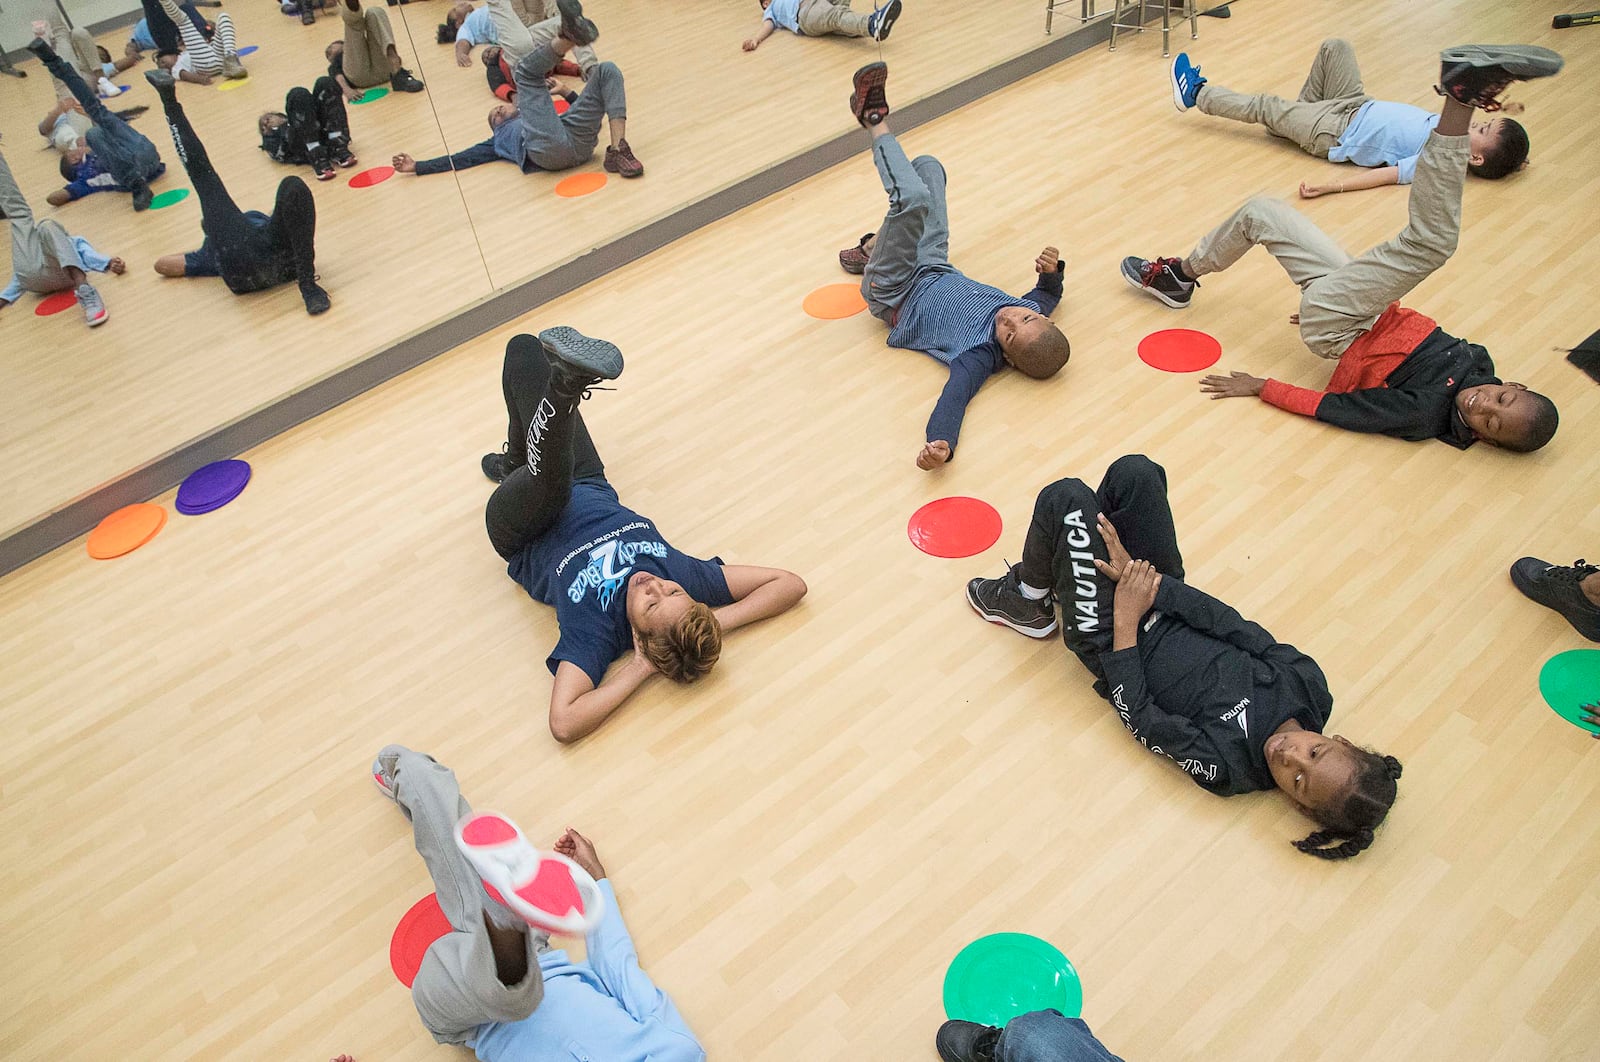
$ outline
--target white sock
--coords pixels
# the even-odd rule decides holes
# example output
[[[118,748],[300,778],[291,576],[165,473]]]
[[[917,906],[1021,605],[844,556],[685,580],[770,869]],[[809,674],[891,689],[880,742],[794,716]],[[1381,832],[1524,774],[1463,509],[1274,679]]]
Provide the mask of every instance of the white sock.
[[[1049,593],[1048,589],[1042,589],[1036,588],[1024,582],[1019,581],[1019,590],[1024,598],[1030,600],[1041,600],[1047,597]]]

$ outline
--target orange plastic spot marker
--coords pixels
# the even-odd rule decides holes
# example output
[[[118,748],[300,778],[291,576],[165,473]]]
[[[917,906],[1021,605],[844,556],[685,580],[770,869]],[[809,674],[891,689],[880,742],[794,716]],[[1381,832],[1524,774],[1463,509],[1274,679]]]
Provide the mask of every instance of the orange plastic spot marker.
[[[148,542],[162,529],[168,517],[164,507],[151,503],[137,503],[122,508],[105,517],[88,536],[87,550],[90,557],[96,559],[111,559],[125,555]]]
[[[602,172],[589,172],[572,175],[560,181],[555,187],[555,193],[559,196],[569,198],[584,196],[599,190],[607,183],[607,176]]]
[[[811,292],[803,301],[802,308],[809,315],[815,318],[827,320],[842,319],[852,316],[867,308],[867,304],[861,295],[858,285],[849,283],[828,284]]]

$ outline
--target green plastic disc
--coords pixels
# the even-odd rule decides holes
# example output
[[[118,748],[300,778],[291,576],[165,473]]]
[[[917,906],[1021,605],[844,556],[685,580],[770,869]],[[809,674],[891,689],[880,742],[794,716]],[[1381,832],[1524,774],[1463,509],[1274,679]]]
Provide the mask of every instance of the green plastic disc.
[[[382,98],[389,94],[389,89],[385,87],[376,87],[365,90],[359,98],[352,102],[357,105],[373,102]]]
[[[1539,677],[1540,692],[1550,707],[1560,716],[1590,733],[1595,733],[1597,729],[1581,721],[1584,706],[1600,704],[1600,649],[1580,649],[1563,652],[1553,657],[1542,667]]]
[[[150,209],[159,210],[183,201],[190,195],[190,188],[177,188],[164,191],[152,197]]]
[[[1000,1027],[1021,1014],[1053,1008],[1069,1018],[1081,1015],[1083,999],[1079,975],[1063,953],[1045,940],[1026,934],[1001,933],[984,936],[965,947],[952,961],[943,984],[943,1003],[948,1018]]]

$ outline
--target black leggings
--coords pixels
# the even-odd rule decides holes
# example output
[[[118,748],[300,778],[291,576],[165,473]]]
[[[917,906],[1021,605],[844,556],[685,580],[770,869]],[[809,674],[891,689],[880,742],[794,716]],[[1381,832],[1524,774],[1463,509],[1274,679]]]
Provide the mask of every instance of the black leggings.
[[[524,334],[513,337],[507,345],[502,376],[502,390],[507,409],[507,463],[517,465],[491,495],[486,508],[486,525],[492,545],[508,561],[555,524],[569,500],[574,481],[604,477],[604,467],[578,408],[578,397],[554,394],[551,389],[552,367],[537,337]]]
[[[293,162],[310,163],[327,158],[334,147],[348,147],[350,140],[349,126],[343,93],[332,77],[324,76],[318,79],[311,90],[298,87],[291,89],[286,96],[285,113],[288,119],[288,143]]]
[[[305,286],[315,280],[314,237],[316,216],[315,203],[309,188],[299,177],[287,177],[280,183],[272,213],[265,225],[254,222],[238,208],[215,171],[171,87],[159,91],[178,154],[200,201],[206,245],[215,251],[219,273],[231,291],[237,294],[259,291],[293,279]]]
[[[1113,637],[1113,606],[1116,584],[1098,571],[1093,561],[1110,559],[1096,524],[1096,515],[1104,512],[1133,560],[1148,560],[1161,574],[1182,580],[1184,569],[1168,499],[1165,469],[1141,454],[1119,457],[1108,469],[1097,491],[1091,491],[1083,481],[1069,478],[1054,482],[1040,491],[1024,547],[1020,573],[1023,582],[1037,588],[1053,587],[1060,608],[1063,640],[1097,678],[1103,678],[1098,656],[1111,648]]]

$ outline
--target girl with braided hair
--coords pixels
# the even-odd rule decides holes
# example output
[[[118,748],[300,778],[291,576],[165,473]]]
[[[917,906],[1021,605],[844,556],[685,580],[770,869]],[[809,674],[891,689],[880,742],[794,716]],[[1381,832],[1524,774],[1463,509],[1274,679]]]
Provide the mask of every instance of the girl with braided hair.
[[[1317,663],[1225,604],[1186,584],[1163,469],[1147,457],[1132,454],[1113,462],[1097,491],[1078,479],[1061,479],[1040,491],[1020,562],[999,579],[972,579],[967,586],[968,603],[985,619],[1038,639],[1056,631],[1058,603],[1064,641],[1095,678],[1095,690],[1116,708],[1124,724],[1148,749],[1173,759],[1201,787],[1222,796],[1278,788],[1322,828],[1293,844],[1301,851],[1327,860],[1349,858],[1368,848],[1396,796],[1401,763],[1323,732],[1333,701]]]

